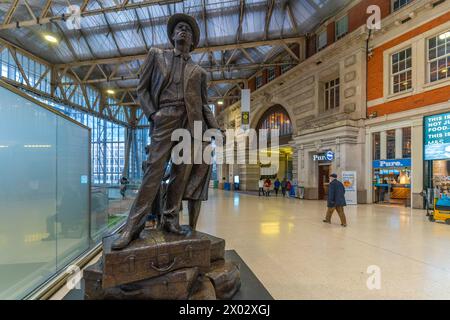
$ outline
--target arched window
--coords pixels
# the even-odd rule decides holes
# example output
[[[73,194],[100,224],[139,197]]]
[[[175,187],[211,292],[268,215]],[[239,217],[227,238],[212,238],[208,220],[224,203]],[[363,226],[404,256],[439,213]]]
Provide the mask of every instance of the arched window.
[[[292,135],[292,124],[289,116],[284,108],[280,105],[275,105],[267,110],[262,116],[259,121],[257,126],[257,130],[262,129],[279,129],[279,137],[287,137]]]

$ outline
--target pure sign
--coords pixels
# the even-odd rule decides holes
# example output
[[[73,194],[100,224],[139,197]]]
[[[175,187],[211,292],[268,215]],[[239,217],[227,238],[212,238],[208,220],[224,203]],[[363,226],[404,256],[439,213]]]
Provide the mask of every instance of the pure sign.
[[[437,160],[450,159],[450,113],[443,114],[429,116],[424,118],[424,154],[425,160]]]
[[[334,152],[330,151],[328,151],[325,153],[317,154],[313,155],[313,161],[333,161],[335,156]]]

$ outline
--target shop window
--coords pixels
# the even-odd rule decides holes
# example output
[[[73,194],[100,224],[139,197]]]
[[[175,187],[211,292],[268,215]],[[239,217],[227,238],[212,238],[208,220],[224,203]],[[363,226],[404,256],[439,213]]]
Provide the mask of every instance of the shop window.
[[[344,37],[348,32],[348,17],[347,15],[340,19],[341,20],[336,21],[336,40],[338,40]]]
[[[261,75],[257,76],[256,77],[256,87],[257,89],[263,86],[263,79]]]
[[[325,30],[318,34],[317,39],[317,51],[319,51],[323,49],[327,46],[327,30]]]
[[[396,135],[395,130],[390,130],[386,131],[386,149],[387,147],[386,153],[387,159],[395,159],[395,153],[396,145],[395,147]]]
[[[450,31],[447,31],[432,38],[428,40],[428,58],[429,80],[430,82],[434,82],[440,80],[445,79],[450,77]]]
[[[402,8],[413,1],[414,0],[394,0],[393,3],[393,11],[396,11]]]
[[[406,127],[408,128],[403,128],[402,131],[402,155],[403,158],[411,158],[411,127]]]
[[[268,81],[270,81],[274,80],[276,76],[275,69],[276,68],[272,67],[268,69]]]
[[[325,98],[324,96],[325,104],[325,111],[332,110],[340,107],[340,79],[338,78],[325,83]]]
[[[372,151],[373,156],[373,160],[380,160],[381,156],[381,143],[380,134],[378,131],[377,133],[373,133],[372,137],[372,141],[373,153]]]
[[[409,90],[412,88],[412,64],[411,47],[401,51],[393,54],[391,57],[391,93],[397,93]]]

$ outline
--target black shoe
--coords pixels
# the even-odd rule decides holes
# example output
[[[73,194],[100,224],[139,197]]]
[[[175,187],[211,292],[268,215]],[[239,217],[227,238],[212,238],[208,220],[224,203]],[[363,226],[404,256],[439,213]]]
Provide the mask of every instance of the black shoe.
[[[323,220],[324,224],[325,223],[331,224],[331,222],[326,220]]]
[[[347,224],[341,224],[342,227],[347,227]]]

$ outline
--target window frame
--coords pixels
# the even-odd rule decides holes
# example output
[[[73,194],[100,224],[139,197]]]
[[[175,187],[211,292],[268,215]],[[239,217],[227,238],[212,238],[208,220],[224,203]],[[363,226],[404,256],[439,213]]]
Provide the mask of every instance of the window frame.
[[[256,76],[255,77],[255,83],[256,89],[257,89],[261,88],[264,84],[263,83],[263,78],[261,74]],[[260,84],[258,84],[259,82],[260,79]]]
[[[406,0],[406,3],[402,5],[401,5],[396,9],[395,10],[395,5],[396,1],[402,1],[400,0],[392,0],[391,3],[391,12],[393,13],[398,11],[402,9],[412,3],[415,0]]]
[[[341,104],[341,93],[340,95],[341,84],[340,77],[337,77],[337,78],[324,82],[323,86],[324,90],[324,111],[327,112],[339,109]],[[332,97],[331,92],[332,94],[333,92],[333,100]],[[330,103],[333,102],[333,104]]]
[[[426,78],[428,83],[432,84],[437,82],[442,81],[450,80],[450,69],[449,65],[450,61],[450,29],[444,31],[434,35],[431,37],[426,38],[426,61],[427,67],[426,65],[427,74]],[[447,73],[445,78],[439,79],[440,70],[439,67],[439,61],[446,58],[447,62]],[[438,55],[438,50],[439,46],[437,40],[442,35],[447,35],[445,42],[443,45],[446,52],[443,57]],[[430,59],[430,42],[432,39],[436,39],[436,47],[434,48],[436,51],[436,56],[432,59]],[[435,81],[431,79],[432,72],[431,71],[431,64],[436,61],[437,65],[436,75],[437,77]]]
[[[267,69],[267,80],[268,82],[273,81],[276,77],[276,72],[275,67],[271,67]],[[271,77],[271,72],[273,72],[273,77]]]
[[[321,31],[320,30],[317,34],[316,44],[316,48],[317,52],[318,52],[322,50],[327,47],[328,43],[328,39],[327,30],[326,28]],[[321,35],[324,35],[325,37],[325,43],[321,48],[320,43],[320,39]]]
[[[402,49],[398,50],[394,52],[389,55],[389,76],[390,86],[389,90],[391,95],[395,95],[411,91],[413,88],[413,53],[412,46],[409,46]],[[394,87],[395,84],[394,79],[397,75],[400,79],[400,75],[406,74],[406,81],[410,83],[410,87],[407,86],[406,89],[401,90],[401,82],[399,82],[399,91],[395,92]],[[405,52],[405,59],[401,60],[400,59],[396,62],[398,66],[397,72],[393,72],[394,64],[393,60],[395,55],[400,55],[400,53],[408,51],[406,50],[410,50],[410,55],[411,56],[407,57]],[[405,69],[400,70],[400,63],[404,61],[405,65]],[[410,67],[406,67],[406,65],[408,58],[411,62]],[[410,76],[408,80],[408,78],[408,72]]]
[[[349,32],[349,23],[348,14],[345,15],[335,21],[335,41],[337,41],[341,39],[346,36]],[[346,29],[344,33],[340,34],[338,34],[338,24],[344,20],[345,19],[346,21]]]

